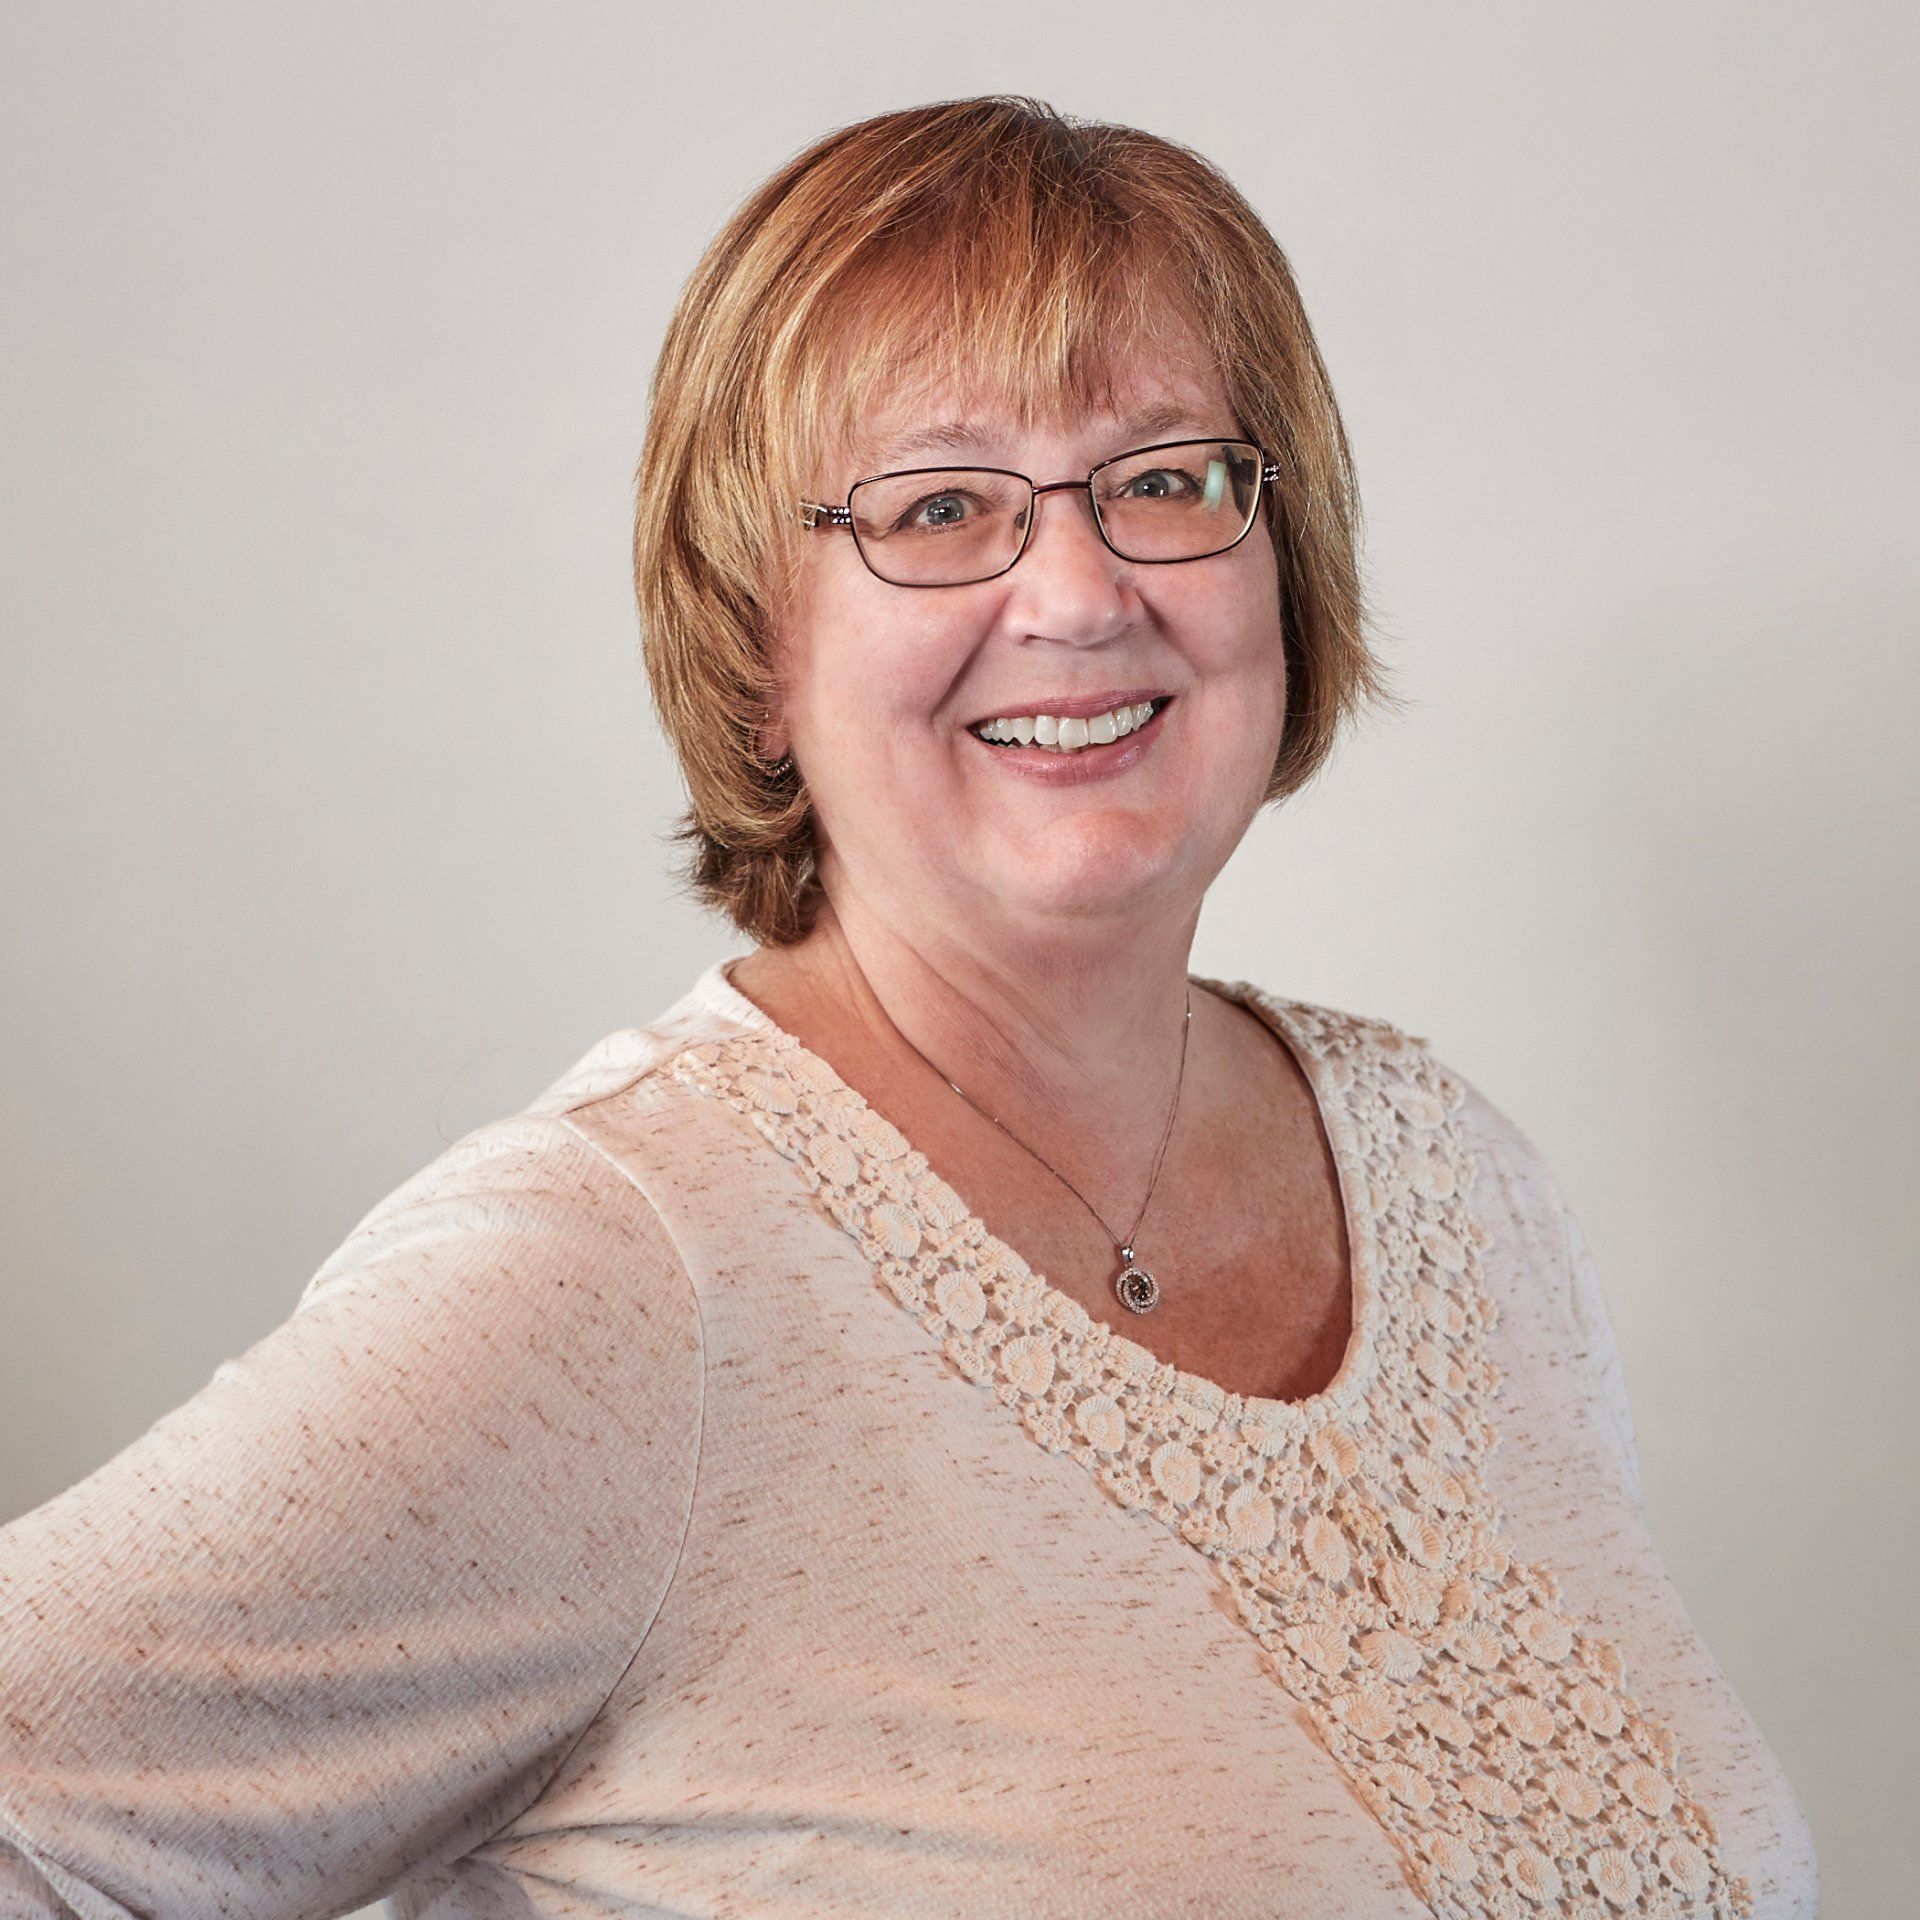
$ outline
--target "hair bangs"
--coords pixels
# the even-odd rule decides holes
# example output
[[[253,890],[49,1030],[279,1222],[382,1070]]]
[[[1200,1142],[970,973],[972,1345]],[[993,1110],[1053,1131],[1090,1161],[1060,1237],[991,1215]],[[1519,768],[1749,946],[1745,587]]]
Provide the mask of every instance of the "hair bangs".
[[[1027,209],[989,203],[980,219],[930,218],[919,226],[890,226],[821,289],[798,329],[807,346],[788,374],[788,392],[802,403],[783,435],[804,470],[835,499],[874,468],[870,429],[881,414],[925,420],[939,394],[1018,433],[1117,406],[1114,371],[1157,342],[1191,302],[1171,284],[1170,250],[1138,225],[1122,226],[1110,209],[1089,198],[1055,212],[1037,241]]]

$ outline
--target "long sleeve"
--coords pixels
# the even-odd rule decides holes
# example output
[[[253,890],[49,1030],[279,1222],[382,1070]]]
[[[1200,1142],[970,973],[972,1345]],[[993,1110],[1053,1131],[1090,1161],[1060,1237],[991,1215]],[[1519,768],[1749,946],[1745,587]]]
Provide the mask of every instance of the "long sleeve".
[[[0,1909],[10,1916],[282,1920],[343,1913],[471,1850],[530,1805],[604,1704],[638,1650],[672,1580],[689,1515],[699,1452],[704,1364],[698,1307],[674,1246],[645,1195],[562,1119],[523,1114],[472,1133],[374,1208],[311,1280],[292,1315],[92,1475],[0,1531]]]

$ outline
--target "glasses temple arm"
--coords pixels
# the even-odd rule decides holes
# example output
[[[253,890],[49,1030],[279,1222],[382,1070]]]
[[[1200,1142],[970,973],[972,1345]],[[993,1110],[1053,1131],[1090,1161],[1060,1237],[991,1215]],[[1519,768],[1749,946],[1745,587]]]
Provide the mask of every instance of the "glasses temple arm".
[[[854,520],[849,508],[835,507],[801,500],[798,504],[798,515],[800,526],[810,529],[820,526],[851,526]]]

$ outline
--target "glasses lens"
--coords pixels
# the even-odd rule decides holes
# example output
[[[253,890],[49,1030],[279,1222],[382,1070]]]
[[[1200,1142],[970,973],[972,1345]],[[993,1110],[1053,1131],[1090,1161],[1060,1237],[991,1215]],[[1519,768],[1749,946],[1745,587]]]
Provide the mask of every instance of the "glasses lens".
[[[1029,484],[1018,476],[981,469],[945,469],[886,475],[859,483],[849,496],[855,537],[865,562],[881,579],[904,585],[949,585],[981,580],[1005,570],[1018,554],[1030,501]]]
[[[1124,557],[1141,562],[1177,561],[1207,556],[1235,545],[1249,530],[1259,502],[1261,465],[1258,449],[1247,442],[1208,440],[1165,446],[1127,455],[1102,467],[1094,476],[1095,504],[1110,544]]]

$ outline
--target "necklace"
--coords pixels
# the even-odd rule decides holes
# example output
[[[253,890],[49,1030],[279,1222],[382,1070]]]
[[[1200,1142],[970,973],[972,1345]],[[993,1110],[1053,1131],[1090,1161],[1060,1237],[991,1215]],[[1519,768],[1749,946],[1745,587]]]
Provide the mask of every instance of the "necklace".
[[[963,1100],[1029,1153],[1078,1197],[1115,1245],[1121,1268],[1113,1282],[1117,1299],[1130,1311],[1143,1315],[1152,1311],[1159,1301],[1160,1287],[1153,1274],[1136,1263],[1133,1241],[1155,1190],[1164,1153],[1170,1137],[1181,1096],[1191,1018],[1191,989],[1188,985],[1180,1064],[1174,1097],[1154,1159],[1147,1195],[1126,1238],[1120,1240],[1090,1203],[1051,1163],[983,1108],[937,1068],[899,1028],[883,1005],[882,1010],[896,1034]]]

